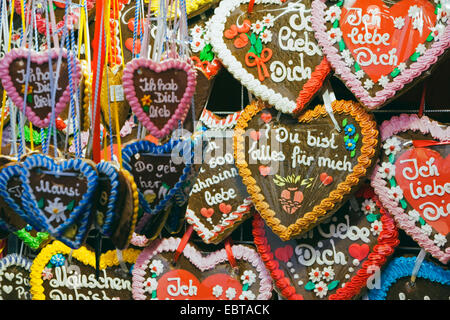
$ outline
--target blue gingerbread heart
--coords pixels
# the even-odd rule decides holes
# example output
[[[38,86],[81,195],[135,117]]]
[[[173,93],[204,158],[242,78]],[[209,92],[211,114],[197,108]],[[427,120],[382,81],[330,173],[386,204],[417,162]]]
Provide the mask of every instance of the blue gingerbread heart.
[[[159,146],[147,140],[142,140],[130,143],[123,148],[122,153],[123,167],[132,174],[136,183],[139,193],[139,203],[144,212],[137,224],[136,229],[136,233],[141,233],[152,216],[160,212],[167,207],[173,197],[182,187],[188,176],[192,166],[194,151],[192,140],[172,139],[164,145]]]
[[[22,163],[20,178],[23,184],[23,191],[22,206],[29,209],[34,225],[38,225],[54,237],[74,249],[79,248],[85,240],[91,224],[91,208],[98,181],[98,177],[95,165],[88,160],[82,159],[69,159],[56,162],[53,158],[40,154],[33,154],[26,157]]]

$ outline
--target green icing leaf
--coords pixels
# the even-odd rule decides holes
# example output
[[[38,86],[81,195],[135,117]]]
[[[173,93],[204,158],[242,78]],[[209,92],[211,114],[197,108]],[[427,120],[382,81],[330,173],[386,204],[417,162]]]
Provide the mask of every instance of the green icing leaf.
[[[393,187],[397,186],[396,181],[394,177],[393,177],[389,180],[391,187]]]
[[[389,156],[389,159],[390,163],[394,164],[395,160],[395,156],[391,153]]]
[[[256,36],[253,32],[250,37],[250,42],[252,46],[254,46],[256,42]]]
[[[432,31],[428,36],[426,40],[426,41],[430,42],[434,40],[434,37]]]
[[[38,201],[37,205],[38,203],[38,208],[41,209],[43,209],[44,205],[44,198],[42,198]]]
[[[356,134],[355,135],[353,139],[355,143],[359,140],[359,134],[358,133]]]
[[[355,157],[356,153],[356,151],[354,150],[352,150],[350,155],[352,158]]]
[[[418,58],[420,55],[420,53],[416,52],[415,53],[411,55],[410,60],[414,62],[416,62]]]
[[[252,45],[248,52],[251,53],[255,53],[253,54],[257,55],[257,53],[254,46]]]
[[[212,51],[212,47],[210,44],[206,44],[203,49],[200,53],[199,57],[201,61],[211,61],[213,60],[215,55],[214,54]]]
[[[342,121],[342,126],[345,127],[346,126],[348,122],[347,118],[343,118],[345,119]]]
[[[258,56],[260,56],[261,53],[263,48],[261,39],[259,38],[258,38],[255,45],[255,48]]]
[[[368,214],[366,217],[367,220],[371,223],[379,219],[380,218],[380,214]]]
[[[332,27],[334,28],[338,28],[339,26],[339,21],[336,19],[333,24]]]
[[[345,48],[345,43],[342,38],[339,42],[339,50],[342,52]]]
[[[394,78],[400,74],[400,70],[396,67],[391,73],[390,75]]]
[[[425,220],[421,217],[419,217],[419,222],[421,225],[425,225],[426,224]]]
[[[75,203],[75,200],[73,200],[67,205],[66,209],[69,211],[72,211]]]
[[[343,1],[339,1],[336,5],[336,6],[341,7],[343,5],[344,1],[342,0]]]
[[[403,209],[406,209],[407,207],[407,203],[403,198],[402,200],[401,198],[400,203]]]
[[[305,286],[305,290],[309,290],[308,291],[316,289],[315,288],[315,284],[313,282],[309,281]]]
[[[346,142],[349,138],[346,134],[344,137],[344,142]]]
[[[330,291],[336,288],[338,285],[340,281],[339,280],[335,280],[328,284],[327,289],[328,287],[328,291]]]
[[[356,72],[360,70],[361,70],[361,69],[358,63],[356,62],[355,61],[354,67]]]
[[[27,95],[27,100],[26,98],[27,102],[32,103],[33,101],[33,96],[31,95]]]

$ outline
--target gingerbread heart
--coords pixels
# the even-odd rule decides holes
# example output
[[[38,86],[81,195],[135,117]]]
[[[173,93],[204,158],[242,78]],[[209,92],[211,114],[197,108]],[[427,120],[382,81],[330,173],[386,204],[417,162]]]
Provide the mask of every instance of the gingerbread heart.
[[[276,289],[286,299],[303,299],[307,300],[320,299],[347,300],[359,297],[361,291],[386,261],[399,243],[397,230],[393,220],[385,211],[371,189],[365,188],[357,192],[352,205],[348,202],[331,217],[299,238],[287,241],[283,241],[269,229],[259,215],[255,216],[253,223],[253,234],[257,248],[276,285]]]
[[[272,291],[272,282],[260,258],[255,250],[247,246],[241,245],[233,245],[230,250],[236,260],[238,270],[234,271],[229,262],[226,250],[224,249],[203,256],[196,247],[188,243],[179,257],[175,266],[172,264],[175,252],[180,244],[181,238],[157,239],[143,250],[136,261],[133,271],[133,299],[138,300],[163,299],[180,300],[265,300],[271,299]]]
[[[450,167],[450,128],[430,119],[425,116],[420,118],[416,115],[402,114],[382,123],[380,128],[383,150],[379,163],[374,170],[371,183],[383,204],[393,215],[398,225],[422,247],[443,263],[447,263],[450,258],[450,226],[448,186]]]
[[[450,28],[447,17],[448,13],[440,1],[414,0],[402,0],[394,3],[381,0],[357,0],[349,4],[344,5],[344,1],[330,2],[323,0],[314,0],[312,6],[312,25],[317,39],[326,57],[334,69],[336,74],[365,106],[371,109],[379,108],[396,96],[410,87],[412,82],[426,71],[436,64],[450,44]]]
[[[9,254],[0,260],[0,296],[2,300],[31,300],[30,285],[30,269],[33,262],[27,258],[14,254]]]
[[[0,225],[4,229],[14,233],[25,244],[32,249],[35,250],[46,244],[50,239],[48,232],[40,232],[40,225],[35,220],[30,217],[28,210],[24,210],[22,203],[23,189],[22,182],[20,178],[22,167],[20,162],[13,161],[3,166],[0,170]]]
[[[189,63],[180,60],[170,59],[158,63],[148,59],[142,58],[132,60],[126,66],[123,75],[123,84],[125,95],[133,111],[141,122],[154,137],[161,138],[170,134],[186,117],[196,85],[196,72]]]
[[[55,106],[54,111],[55,119],[65,108],[70,99],[71,92],[71,88],[77,88],[81,75],[81,69],[80,64],[75,57],[69,58],[66,50],[54,48],[41,53],[36,52],[30,49],[19,48],[10,50],[0,62],[0,77],[4,88],[10,98],[18,108],[23,111],[24,105],[24,97],[26,95],[25,114],[30,121],[36,126],[41,128],[48,127],[50,123],[52,115],[52,84],[57,80],[57,84],[54,99]],[[61,55],[61,61],[59,74],[56,73],[58,69],[58,60]],[[49,62],[50,58],[52,62],[52,74],[49,70]],[[28,70],[27,65],[28,58],[30,63]],[[25,87],[27,87],[27,94],[25,94]]]
[[[210,39],[213,50],[231,74],[258,98],[269,103],[279,110],[285,113],[297,112],[303,109],[317,92],[330,71],[330,67],[320,50],[310,26],[311,12],[310,7],[311,1],[292,0],[275,2],[270,0],[263,0],[255,3],[250,13],[248,12],[249,0],[234,0],[220,3],[210,23]],[[230,37],[235,34],[228,31],[233,29],[237,31],[234,37]]]
[[[193,148],[191,148],[191,140],[171,140],[165,144],[160,146],[154,144],[146,140],[130,142],[122,150],[123,167],[131,173],[136,183],[139,194],[139,203],[145,213],[140,217],[136,229],[136,233],[145,234],[145,226],[150,227],[151,219],[157,218],[158,214],[165,209],[176,192],[181,188],[191,169],[193,154]]]
[[[133,265],[141,251],[134,249],[128,249],[121,251],[121,256],[120,260],[116,250],[110,250],[100,256],[100,274],[98,280],[95,276],[95,253],[84,246],[76,250],[72,250],[59,241],[56,241],[42,249],[35,259],[31,268],[30,277],[32,300],[132,300],[131,292],[132,286],[131,276],[129,272],[125,273],[119,265],[119,261],[121,260],[128,269]],[[69,254],[71,254],[71,262],[68,261]]]
[[[413,285],[411,277],[416,264],[416,257],[398,257],[390,262],[383,271],[377,287],[369,291],[368,296],[369,300],[446,300],[450,299],[450,270],[443,269],[442,267],[430,261],[425,260],[421,263]]]
[[[199,167],[199,172],[191,191],[186,212],[186,221],[191,224],[204,243],[219,243],[241,224],[245,220],[250,217],[250,211],[252,203],[236,167],[234,163],[233,150],[233,130],[210,130],[205,132],[204,138],[208,141],[207,145],[203,152],[203,164]]]
[[[117,168],[115,164],[103,161],[97,165],[97,169],[99,177],[98,182],[98,200],[96,204],[96,225],[100,228],[100,232],[111,239],[117,249],[124,249],[129,243],[136,224],[139,207],[139,198],[137,188],[132,175],[126,170]]]
[[[51,235],[74,249],[79,248],[85,239],[90,228],[92,202],[97,186],[98,175],[94,164],[89,160],[79,158],[66,160],[56,160],[48,156],[40,154],[32,154],[25,157],[22,162],[20,178],[23,186],[22,201],[22,206],[28,209],[26,213],[39,229],[46,230]]]
[[[376,121],[359,104],[349,101],[334,101],[332,105],[334,116],[342,131],[337,131],[324,106],[319,105],[301,115],[298,119],[286,114],[282,114],[264,103],[258,102],[248,105],[238,120],[235,130],[235,155],[236,165],[256,208],[272,230],[283,240],[288,240],[304,233],[335,212],[357,188],[374,165],[378,146]],[[256,141],[246,136],[255,130],[261,132],[261,137]],[[319,178],[323,172],[332,177],[332,182],[325,184]]]

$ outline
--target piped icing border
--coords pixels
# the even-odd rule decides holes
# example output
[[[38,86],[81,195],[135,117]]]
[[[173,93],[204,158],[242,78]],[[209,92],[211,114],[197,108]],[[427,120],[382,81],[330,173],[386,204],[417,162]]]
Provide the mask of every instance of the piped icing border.
[[[143,58],[138,58],[127,63],[123,73],[123,86],[125,95],[133,111],[139,120],[154,137],[161,138],[170,134],[172,130],[178,126],[179,121],[183,122],[187,115],[191,103],[191,99],[195,92],[196,80],[196,76],[197,74],[191,63],[180,60],[172,59],[165,60],[159,63],[149,59]],[[172,69],[177,69],[186,72],[187,78],[186,89],[174,113],[161,130],[155,126],[150,118],[145,112],[137,98],[133,80],[135,71],[140,68],[147,68],[157,73],[163,72]]]
[[[122,151],[123,168],[131,172],[132,170],[130,163],[131,157],[138,153],[145,152],[155,154],[166,154],[172,152],[174,148],[180,148],[181,154],[185,159],[186,155],[188,156],[187,163],[174,187],[169,190],[164,198],[157,205],[152,208],[145,199],[142,193],[139,190],[139,202],[144,210],[144,214],[137,223],[136,230],[138,233],[142,231],[150,218],[150,216],[156,214],[165,208],[169,203],[169,202],[178,190],[183,187],[185,181],[189,175],[192,166],[194,154],[194,150],[191,139],[185,140],[175,140],[171,139],[165,144],[159,146],[147,140],[142,140],[133,142],[125,146]]]
[[[234,212],[228,214],[227,218],[223,219],[220,223],[215,225],[213,229],[206,227],[200,220],[194,210],[187,208],[185,217],[187,223],[191,224],[196,232],[202,239],[207,244],[212,242],[218,237],[226,230],[234,226],[236,222],[240,221],[244,214],[248,213],[251,209],[253,205],[250,197],[244,199],[244,202],[240,205],[237,208]]]
[[[95,257],[95,253],[83,246],[76,250],[72,250],[61,242],[55,241],[44,247],[34,260],[31,267],[30,278],[31,292],[33,300],[45,300],[42,276],[42,272],[49,262],[53,255],[60,253],[66,255],[72,253],[72,257],[84,264],[95,268],[96,264]],[[106,268],[119,265],[119,259],[117,255],[117,250],[110,250],[100,256],[99,267],[100,271]],[[130,248],[122,251],[122,261],[133,264],[141,252],[140,250]]]
[[[122,169],[121,168],[121,172],[126,178],[130,183],[132,191],[133,199],[133,211],[129,234],[127,239],[127,243],[130,243],[133,236],[137,221],[139,209],[139,193],[134,178],[128,170]]]
[[[361,102],[370,109],[375,109],[379,107],[389,99],[391,98],[407,84],[415,79],[432,66],[450,45],[450,24],[446,26],[442,36],[438,41],[434,42],[428,50],[417,58],[417,61],[412,63],[409,68],[397,76],[381,90],[376,93],[372,98],[363,86],[361,82],[346,64],[339,53],[339,51],[330,41],[326,30],[325,11],[327,7],[324,0],[314,0],[312,4],[312,26],[315,32],[316,38],[322,50],[332,67],[346,85]]]
[[[107,203],[107,208],[104,219],[104,222],[102,226],[100,226],[100,231],[103,235],[107,236],[111,236],[111,229],[115,214],[115,204],[118,198],[119,186],[119,175],[116,168],[110,163],[105,161],[101,161],[96,167],[98,174],[100,180],[102,175],[108,180],[111,188]]]
[[[250,91],[256,96],[272,105],[278,110],[284,113],[297,113],[301,111],[321,87],[323,82],[331,70],[331,66],[325,58],[317,65],[312,73],[310,78],[299,91],[298,98],[294,101],[290,100],[263,84],[251,74],[245,70],[240,62],[235,58],[227,47],[223,40],[223,36],[226,20],[232,11],[242,4],[249,3],[251,0],[230,0],[226,1],[221,1],[210,21],[210,39],[213,49],[223,64],[233,75],[238,80]],[[279,4],[284,1],[276,0],[256,0],[254,4]]]
[[[275,233],[283,240],[290,239],[291,235],[296,235],[308,229],[312,225],[316,223],[318,219],[334,208],[336,204],[340,203],[344,196],[348,195],[355,186],[359,184],[360,180],[368,174],[368,169],[371,168],[375,161],[374,157],[378,147],[378,132],[376,123],[373,119],[373,116],[366,112],[358,103],[351,101],[340,100],[332,102],[332,108],[334,113],[346,113],[356,120],[361,129],[362,140],[361,154],[358,158],[358,164],[355,165],[352,172],[333,191],[309,212],[288,227],[281,225],[280,220],[276,218],[276,213],[269,206],[256,183],[245,159],[245,131],[248,126],[248,122],[259,112],[269,106],[259,101],[253,103],[246,107],[244,111],[241,115],[235,128],[234,143],[235,163],[257,210]],[[318,105],[312,110],[308,110],[299,117],[299,123],[307,123],[314,119],[321,117],[327,117],[328,113],[323,105]]]
[[[241,113],[241,111],[237,111],[231,114],[230,114],[224,118],[219,118],[212,112],[204,108],[201,115],[199,121],[209,129],[221,129],[219,130],[231,129],[235,126],[239,117]]]
[[[19,256],[18,254],[14,253],[7,255],[1,259],[0,260],[0,271],[2,271],[10,266],[18,266],[28,271],[30,271],[30,269],[32,265],[32,261],[29,259],[23,256]]]
[[[348,300],[357,295],[365,287],[369,277],[374,275],[373,270],[380,268],[385,263],[387,258],[392,254],[399,243],[398,236],[398,232],[393,219],[383,207],[376,195],[371,197],[381,214],[382,230],[378,237],[378,241],[369,254],[366,260],[362,264],[362,268],[346,282],[344,287],[338,288],[336,292],[329,296],[329,300]],[[260,255],[271,275],[277,288],[284,297],[290,300],[303,300],[302,294],[297,294],[295,288],[290,280],[285,274],[283,270],[279,268],[279,263],[275,259],[269,243],[265,235],[264,220],[256,213],[253,222],[253,230],[254,242]]]
[[[171,237],[166,239],[159,239],[153,242],[146,248],[142,252],[137,259],[132,272],[133,276],[132,292],[134,300],[145,300],[146,296],[144,292],[144,284],[147,265],[154,256],[160,253],[167,252],[175,252],[181,242],[181,238],[175,238]],[[252,264],[258,272],[258,277],[260,280],[260,288],[259,293],[256,298],[258,300],[269,300],[272,295],[272,280],[264,265],[264,264],[257,252],[249,247],[241,245],[234,245],[230,248],[236,260],[242,259]],[[212,269],[218,264],[228,261],[228,256],[225,249],[213,252],[204,257],[195,247],[188,243],[185,247],[182,253],[196,268],[203,272]]]
[[[408,215],[402,207],[393,199],[389,197],[389,192],[390,188],[387,181],[383,179],[379,171],[381,167],[377,164],[372,174],[371,185],[386,209],[393,215],[399,227],[405,231],[409,235],[423,248],[433,256],[445,264],[450,260],[450,247],[446,248],[445,253],[427,236],[423,232],[420,228],[416,226],[414,221],[410,220]],[[429,134],[435,139],[442,141],[450,141],[450,127],[446,126],[444,128],[436,121],[431,120],[426,116],[419,117],[415,114],[410,115],[406,114],[402,114],[399,116],[395,116],[388,120],[383,122],[380,127],[380,131],[381,141],[383,142],[388,138],[401,132],[409,130],[421,132],[423,134]]]
[[[48,233],[69,246],[75,249],[80,247],[89,229],[90,224],[89,220],[92,204],[92,200],[96,190],[98,182],[98,176],[94,165],[86,160],[80,158],[65,160],[56,160],[48,156],[41,154],[33,154],[26,157],[22,164],[20,177],[23,187],[23,194],[22,203],[23,207],[29,208],[31,214],[29,218],[35,223],[31,224],[39,226],[38,230],[42,229],[48,231]],[[43,168],[52,172],[62,172],[70,170],[79,171],[87,180],[87,189],[76,207],[72,211],[69,218],[63,223],[56,228],[47,222],[45,215],[41,213],[41,209],[38,207],[36,198],[30,184],[30,171],[36,168]],[[64,236],[64,232],[75,222],[79,225],[75,238],[73,240]]]
[[[399,257],[390,262],[381,275],[381,287],[378,289],[373,289],[368,292],[368,296],[369,300],[386,300],[387,293],[392,285],[399,279],[403,277],[407,277],[411,276],[416,262],[416,257]],[[427,261],[423,261],[417,273],[417,277],[422,278],[445,285],[450,286],[450,270],[446,270],[431,262]]]
[[[23,59],[27,60],[30,56],[30,61],[34,63],[41,64],[48,63],[50,57],[52,60],[52,64],[57,63],[60,53],[62,58],[66,59],[69,65],[71,63],[68,58],[67,50],[63,48],[53,48],[42,53],[39,53],[31,49],[17,48],[5,54],[4,58],[0,60],[0,76],[4,89],[15,105],[23,112],[23,103],[24,105],[23,95],[19,94],[14,86],[9,70],[9,67],[12,62],[17,59]],[[48,127],[50,123],[52,115],[50,111],[45,119],[41,119],[33,110],[32,108],[26,105],[25,116],[36,126],[42,128]],[[59,100],[55,102],[55,109],[54,107],[55,118],[66,108],[67,104],[70,100],[70,87],[68,83]],[[81,77],[81,67],[80,62],[74,56],[75,69],[72,75],[73,77],[73,86],[77,88]]]

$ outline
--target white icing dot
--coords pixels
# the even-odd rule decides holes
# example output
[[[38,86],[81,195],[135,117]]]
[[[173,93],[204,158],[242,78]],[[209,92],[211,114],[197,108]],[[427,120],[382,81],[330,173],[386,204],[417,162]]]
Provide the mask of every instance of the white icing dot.
[[[293,278],[294,276],[294,279],[298,279],[299,277],[299,275],[298,274],[294,274]]]
[[[349,267],[349,272],[353,272],[355,270],[351,267]]]
[[[353,261],[353,265],[356,266],[360,265],[359,264],[359,260],[358,259],[354,259]]]
[[[298,281],[298,285],[301,286],[303,285],[303,281],[299,280],[301,281]]]
[[[318,247],[321,248],[323,247],[323,244],[320,240],[317,244]]]
[[[291,268],[293,266],[292,262],[289,261],[286,263],[287,267]]]
[[[292,267],[290,270],[291,273],[294,273],[295,271],[294,267],[293,269]]]
[[[342,283],[341,287],[344,287],[345,285],[345,283]]]
[[[349,273],[348,275],[347,273],[345,276],[345,279],[349,279],[350,277]]]

